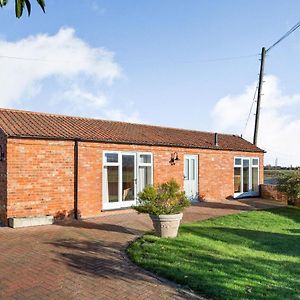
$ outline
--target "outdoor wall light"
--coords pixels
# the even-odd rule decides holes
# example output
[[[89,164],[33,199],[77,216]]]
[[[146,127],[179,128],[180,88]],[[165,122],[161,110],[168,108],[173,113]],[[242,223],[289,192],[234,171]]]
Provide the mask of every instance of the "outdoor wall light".
[[[178,162],[179,160],[178,153],[176,152],[172,153],[171,152],[171,157],[169,162],[171,165],[175,165],[177,160]]]

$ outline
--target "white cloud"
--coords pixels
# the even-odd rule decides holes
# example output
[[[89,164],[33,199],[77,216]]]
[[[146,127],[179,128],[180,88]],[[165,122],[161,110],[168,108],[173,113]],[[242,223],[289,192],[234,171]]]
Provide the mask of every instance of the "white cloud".
[[[0,95],[0,107],[12,107],[33,110],[39,110],[87,116],[96,116],[106,118],[111,115],[113,119],[125,120],[133,120],[138,119],[138,112],[127,115],[119,108],[114,108],[112,102],[107,95],[109,90],[114,82],[123,76],[121,68],[114,58],[114,53],[101,47],[95,48],[76,36],[74,28],[62,28],[55,35],[39,34],[12,42],[0,37],[0,56],[9,56],[10,58],[1,57],[0,80],[1,84]]]
[[[107,97],[102,93],[98,94],[94,94],[86,91],[84,91],[77,86],[73,86],[71,90],[66,90],[62,98],[66,98],[68,100],[72,99],[70,100],[74,103],[76,103],[79,105],[85,105],[93,107],[102,108],[107,104]]]
[[[98,2],[97,4],[97,1],[93,1],[89,2],[90,4],[90,6],[92,10],[93,11],[101,15],[105,14],[106,10],[106,9],[100,6]]]
[[[104,117],[105,119],[122,121],[126,122],[137,123],[141,123],[141,121],[139,113],[136,111],[128,115],[129,114],[124,114],[121,110],[115,109],[107,109],[106,111],[105,109],[105,113]]]
[[[6,105],[14,101],[22,99],[29,89],[37,83],[53,76],[59,76],[65,79],[76,79],[80,76],[84,76],[92,80],[109,84],[121,75],[121,70],[118,64],[114,62],[114,54],[102,48],[92,48],[82,40],[76,37],[74,29],[68,28],[60,29],[57,34],[50,36],[46,34],[41,34],[33,36],[14,42],[8,42],[0,39],[0,55],[15,57],[21,57],[29,60],[24,60],[1,58],[1,69],[0,73],[1,91],[1,104]]]
[[[284,94],[279,84],[278,78],[274,76],[266,76],[263,88],[262,106],[258,142],[258,146],[264,149],[268,152],[266,156],[266,163],[270,163],[274,164],[275,159],[278,158],[278,163],[284,165],[300,165],[300,140],[299,136],[300,130],[300,121],[299,114],[295,113],[300,109],[300,94],[288,95]],[[216,130],[231,132],[239,134],[242,132],[248,115],[256,84],[255,82],[247,87],[243,93],[239,95],[229,95],[221,99],[215,104],[212,115],[214,126]],[[252,141],[254,122],[255,105],[254,105],[250,120],[243,136],[250,141]]]

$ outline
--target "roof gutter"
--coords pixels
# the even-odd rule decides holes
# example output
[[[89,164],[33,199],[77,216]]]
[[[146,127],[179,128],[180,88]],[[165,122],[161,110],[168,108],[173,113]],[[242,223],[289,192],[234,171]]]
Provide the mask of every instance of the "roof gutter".
[[[133,145],[154,146],[161,147],[159,146],[170,147],[176,147],[185,149],[189,148],[196,149],[204,149],[208,150],[225,151],[234,151],[245,152],[262,153],[266,153],[266,151],[261,149],[257,147],[257,150],[234,149],[218,147],[202,147],[190,145],[185,146],[177,144],[166,144],[162,143],[160,144],[156,144],[144,142],[134,142],[124,141],[102,140],[94,140],[78,138],[53,137],[39,136],[35,136],[13,135],[8,135],[7,138],[24,139],[33,139],[31,140],[37,139],[41,140],[66,141],[71,141],[95,143],[107,143],[112,144]]]

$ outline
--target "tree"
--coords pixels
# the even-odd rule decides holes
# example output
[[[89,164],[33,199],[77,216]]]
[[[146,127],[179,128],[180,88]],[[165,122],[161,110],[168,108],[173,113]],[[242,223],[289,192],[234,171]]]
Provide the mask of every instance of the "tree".
[[[19,18],[22,16],[24,8],[26,8],[28,13],[28,16],[30,16],[31,10],[31,0],[15,0],[15,9],[16,17]],[[45,0],[36,0],[43,11],[45,14]],[[8,1],[9,0],[0,0],[0,7],[3,7],[7,5]]]
[[[299,198],[300,200],[300,171],[294,171],[294,172],[281,175],[278,179],[278,190],[284,193],[288,196],[289,200],[289,204],[295,204],[295,203]]]

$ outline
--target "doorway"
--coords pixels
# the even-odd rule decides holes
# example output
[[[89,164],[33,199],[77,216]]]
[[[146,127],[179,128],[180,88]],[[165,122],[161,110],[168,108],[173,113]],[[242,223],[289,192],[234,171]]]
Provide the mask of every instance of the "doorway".
[[[147,185],[153,184],[153,157],[151,153],[120,152],[106,151],[103,156],[103,209],[115,209],[129,207],[136,205],[137,195]]]
[[[187,197],[192,201],[198,201],[199,196],[198,191],[198,156],[196,155],[185,155],[184,158],[184,189]]]

